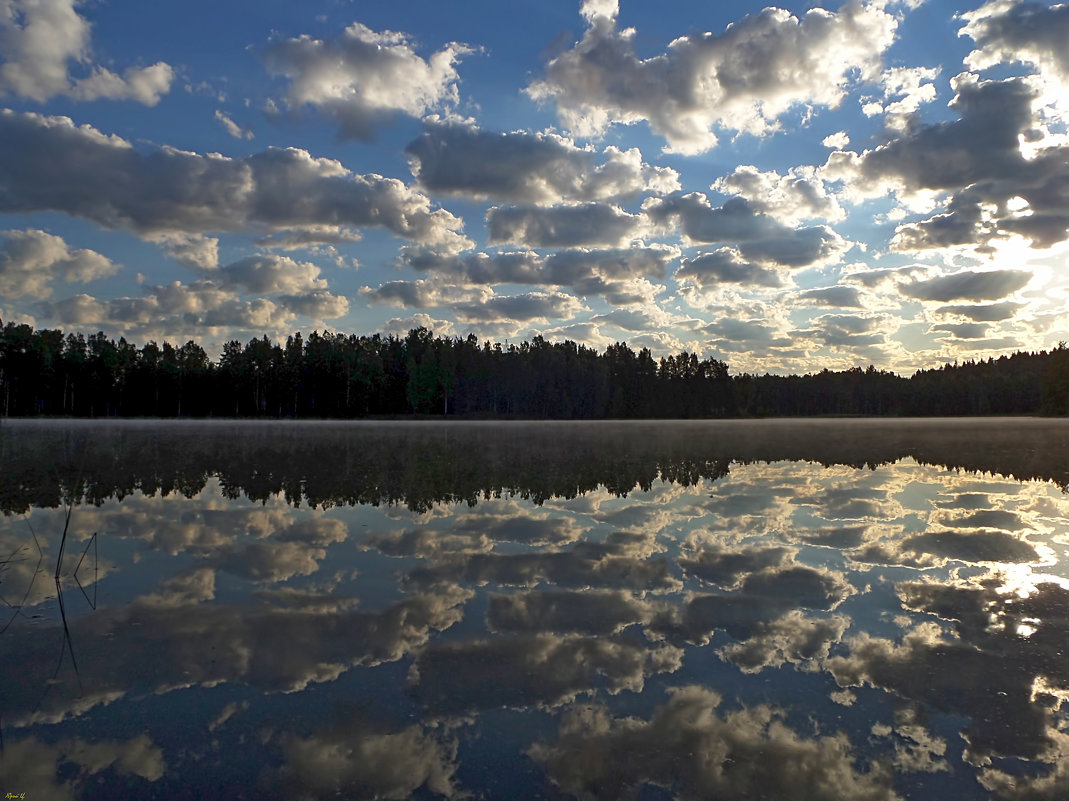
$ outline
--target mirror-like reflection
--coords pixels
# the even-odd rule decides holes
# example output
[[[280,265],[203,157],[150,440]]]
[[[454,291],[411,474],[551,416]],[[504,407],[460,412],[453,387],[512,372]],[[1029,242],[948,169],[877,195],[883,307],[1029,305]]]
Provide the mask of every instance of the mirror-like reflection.
[[[0,429],[0,594],[4,616],[0,623],[0,788],[32,797],[93,799],[119,797],[732,799],[1063,798],[1069,790],[1069,566],[1069,420],[900,421],[829,420],[810,422],[575,424],[367,424],[3,423]]]

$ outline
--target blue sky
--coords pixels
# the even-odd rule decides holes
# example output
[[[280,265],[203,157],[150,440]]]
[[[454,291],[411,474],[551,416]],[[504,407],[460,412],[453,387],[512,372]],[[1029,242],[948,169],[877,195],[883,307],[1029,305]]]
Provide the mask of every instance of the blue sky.
[[[201,341],[214,356],[225,340],[323,329],[362,334],[427,326],[438,334],[515,342],[539,334],[598,347],[622,340],[662,355],[685,349],[723,359],[736,371],[796,372],[871,364],[903,373],[946,361],[1050,347],[1069,336],[1069,281],[1065,269],[1069,222],[1069,6],[1005,1],[960,5],[936,0],[832,4],[573,2],[167,2],[0,0],[0,319],[147,341]]]

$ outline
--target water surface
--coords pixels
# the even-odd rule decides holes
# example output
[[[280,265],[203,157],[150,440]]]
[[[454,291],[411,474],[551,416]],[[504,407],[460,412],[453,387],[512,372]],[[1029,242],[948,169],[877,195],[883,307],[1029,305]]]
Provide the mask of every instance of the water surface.
[[[0,790],[37,798],[794,798],[1062,798],[1068,792],[1069,594],[1069,420],[989,420],[502,424],[23,422],[0,424],[0,596],[4,602],[0,639]]]

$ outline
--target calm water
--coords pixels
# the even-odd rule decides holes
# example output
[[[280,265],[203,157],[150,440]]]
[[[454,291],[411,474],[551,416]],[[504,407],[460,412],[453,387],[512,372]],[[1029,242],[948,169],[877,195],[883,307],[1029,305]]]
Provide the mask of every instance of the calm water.
[[[457,798],[724,799],[1065,798],[1069,793],[1069,430],[1069,420],[984,420],[582,424],[12,423],[0,422],[0,732],[0,791],[28,798]]]

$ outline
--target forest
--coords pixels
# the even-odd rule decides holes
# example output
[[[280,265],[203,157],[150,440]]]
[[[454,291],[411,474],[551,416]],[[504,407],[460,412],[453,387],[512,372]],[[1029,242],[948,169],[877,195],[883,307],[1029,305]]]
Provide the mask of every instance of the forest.
[[[730,373],[727,363],[685,351],[657,359],[644,347],[637,352],[621,341],[601,351],[570,341],[549,342],[539,336],[518,345],[435,336],[425,328],[412,329],[405,337],[321,332],[289,335],[284,344],[264,337],[226,343],[217,362],[194,340],[179,346],[151,341],[141,346],[97,332],[88,336],[9,322],[0,327],[0,416],[13,417],[367,418],[415,415],[526,419],[655,419],[846,415],[925,416],[1069,414],[1069,349],[1062,343],[1052,351],[1028,352],[922,370],[907,378],[871,366],[787,376]]]

